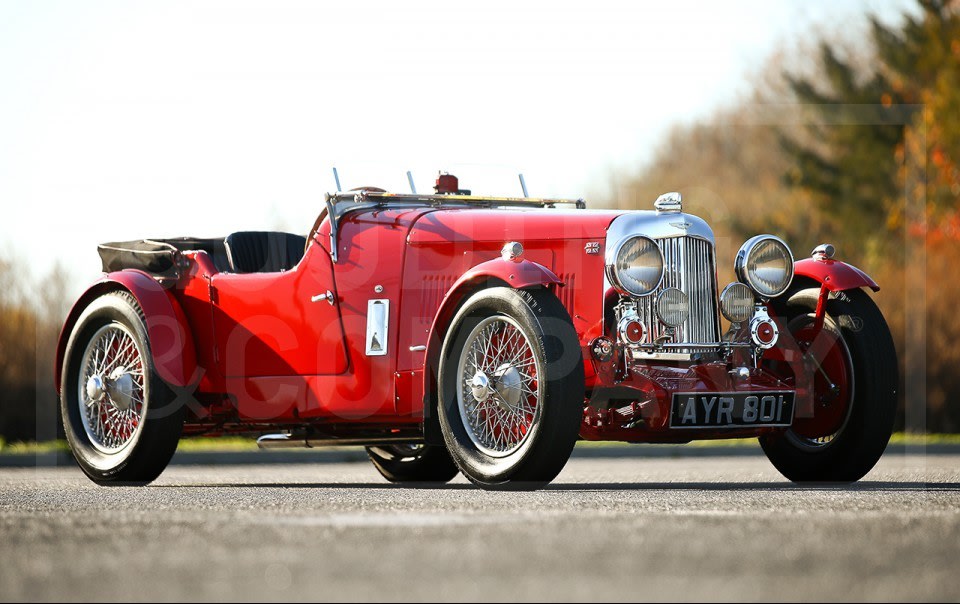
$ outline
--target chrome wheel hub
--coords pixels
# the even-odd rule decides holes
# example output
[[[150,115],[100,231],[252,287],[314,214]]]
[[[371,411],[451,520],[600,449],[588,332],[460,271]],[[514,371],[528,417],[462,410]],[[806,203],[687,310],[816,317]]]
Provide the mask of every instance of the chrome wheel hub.
[[[107,391],[111,401],[116,408],[122,411],[130,409],[133,402],[134,380],[131,374],[127,372],[125,367],[118,367],[112,372],[111,377],[108,381]]]
[[[503,364],[494,373],[495,377],[496,391],[500,400],[507,404],[510,409],[517,409],[522,392],[522,382],[519,370],[515,366],[508,364]]]
[[[503,364],[494,371],[492,380],[484,372],[478,371],[472,379],[470,386],[471,394],[477,403],[485,403],[493,394],[493,403],[507,411],[515,411],[518,407],[523,390],[523,382],[520,371],[514,366],[509,364]]]
[[[86,392],[89,405],[102,400],[106,393],[106,388],[102,377],[98,375],[92,375],[87,381],[86,388]]]
[[[478,371],[474,376],[471,382],[471,393],[476,402],[483,403],[489,398],[491,391],[489,378],[482,372]]]
[[[468,436],[479,450],[493,457],[503,457],[514,453],[522,448],[539,426],[544,385],[540,384],[540,361],[519,325],[509,317],[493,316],[483,320],[470,333],[460,354],[458,374],[460,378],[458,397],[460,415]]]
[[[131,374],[127,372],[125,367],[119,367],[112,371],[109,379],[97,374],[90,376],[86,383],[87,406],[102,403],[109,404],[122,411],[129,410],[133,402],[135,382]]]

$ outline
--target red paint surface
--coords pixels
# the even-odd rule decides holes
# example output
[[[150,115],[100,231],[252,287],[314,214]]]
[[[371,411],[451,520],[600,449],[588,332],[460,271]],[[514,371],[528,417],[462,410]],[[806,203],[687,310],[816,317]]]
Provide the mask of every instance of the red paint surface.
[[[879,291],[880,287],[874,280],[861,270],[849,264],[831,259],[822,259],[809,258],[795,262],[795,275],[811,278],[823,284],[831,291],[841,291],[855,288],[868,287],[875,291]]]

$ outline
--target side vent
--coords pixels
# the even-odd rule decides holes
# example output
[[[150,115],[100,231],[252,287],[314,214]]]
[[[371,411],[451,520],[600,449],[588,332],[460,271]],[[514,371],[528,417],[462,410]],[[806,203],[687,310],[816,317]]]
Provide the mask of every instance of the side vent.
[[[423,303],[419,310],[419,317],[420,323],[428,327],[431,325],[434,318],[447,291],[455,284],[456,277],[448,275],[446,276],[426,275],[423,281]]]

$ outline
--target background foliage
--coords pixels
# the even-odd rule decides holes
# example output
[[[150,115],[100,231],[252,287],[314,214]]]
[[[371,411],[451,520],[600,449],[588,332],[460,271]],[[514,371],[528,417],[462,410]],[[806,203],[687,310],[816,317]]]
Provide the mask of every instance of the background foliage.
[[[58,267],[35,282],[26,273],[26,262],[0,259],[0,338],[0,440],[12,441],[56,438],[61,431],[57,417],[57,405],[53,383],[53,370],[56,342],[61,324],[68,310],[66,276]]]
[[[785,237],[799,258],[821,242],[835,243],[839,257],[868,271],[884,288],[875,298],[892,328],[902,366],[900,427],[918,431],[960,431],[960,315],[957,311],[960,283],[954,276],[960,255],[960,165],[960,13],[956,2],[923,0],[916,15],[905,15],[897,26],[887,26],[871,18],[868,41],[825,36],[801,60],[781,54],[771,58],[752,91],[739,105],[723,108],[706,120],[674,129],[646,167],[618,179],[611,205],[646,208],[659,192],[682,190],[692,212],[708,217],[718,234],[718,258],[728,266],[739,244],[752,233],[769,232]]]

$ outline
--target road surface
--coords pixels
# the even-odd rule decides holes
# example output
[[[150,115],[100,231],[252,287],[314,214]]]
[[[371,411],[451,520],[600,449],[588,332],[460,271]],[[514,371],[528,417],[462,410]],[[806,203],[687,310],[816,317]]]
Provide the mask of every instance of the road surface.
[[[368,463],[281,465],[171,466],[154,486],[143,488],[101,488],[87,481],[76,468],[0,469],[0,597],[4,600],[426,600],[895,600],[960,600],[960,455],[887,455],[865,480],[853,486],[798,487],[783,480],[763,457],[573,459],[552,487],[535,493],[487,493],[459,479],[444,488],[402,488],[386,484]]]

